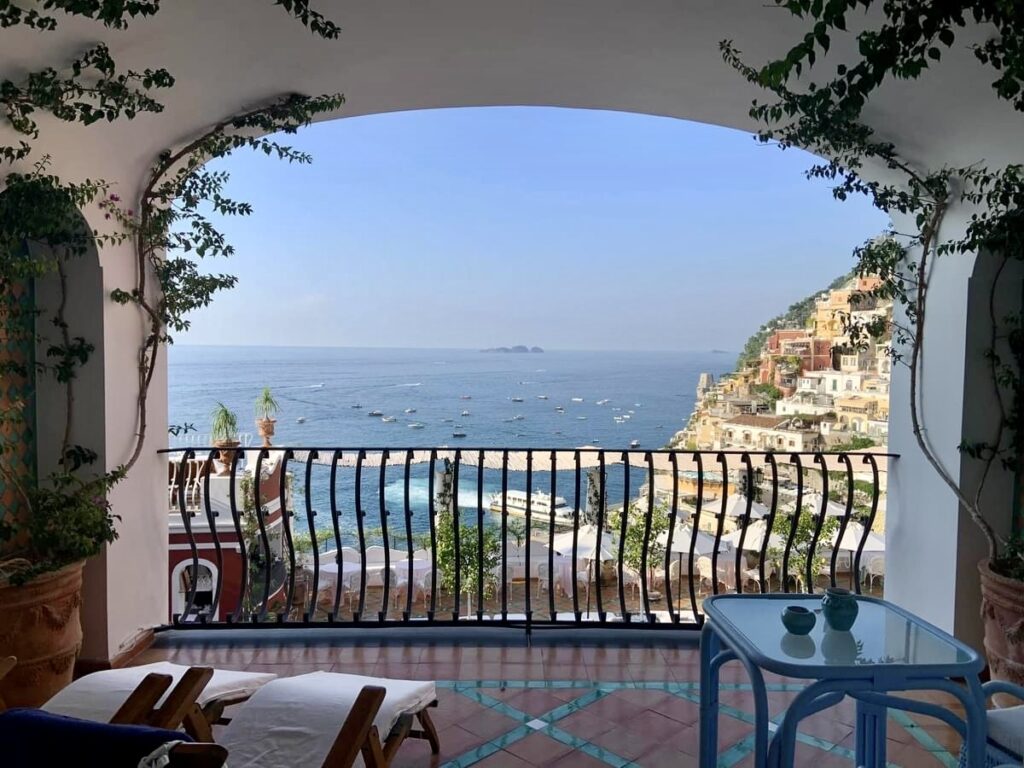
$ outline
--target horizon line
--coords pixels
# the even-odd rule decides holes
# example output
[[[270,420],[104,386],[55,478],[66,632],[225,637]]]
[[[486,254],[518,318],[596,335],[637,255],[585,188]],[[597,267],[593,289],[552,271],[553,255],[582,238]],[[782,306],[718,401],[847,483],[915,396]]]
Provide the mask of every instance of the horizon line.
[[[255,344],[212,342],[210,343],[195,342],[172,342],[168,347],[204,347],[208,348],[227,347],[253,348],[302,349],[374,350],[380,349],[395,350],[439,351],[473,351],[488,354],[540,355],[550,352],[626,352],[649,353],[676,353],[738,354],[737,350],[715,348],[693,349],[616,349],[541,347],[544,352],[508,353],[496,353],[484,352],[489,348],[475,347],[440,346],[436,347],[422,346],[364,345],[323,345],[301,344],[279,344],[275,343]]]

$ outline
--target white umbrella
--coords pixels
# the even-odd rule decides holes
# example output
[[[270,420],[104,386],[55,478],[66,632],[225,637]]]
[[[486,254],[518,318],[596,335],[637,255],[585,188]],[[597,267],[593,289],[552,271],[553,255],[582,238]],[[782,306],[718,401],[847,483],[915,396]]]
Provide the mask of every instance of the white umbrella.
[[[671,552],[685,555],[690,553],[693,534],[693,530],[690,525],[677,523],[672,538]],[[715,537],[698,529],[696,544],[694,550],[697,555],[711,555],[715,548]],[[668,543],[668,531],[666,530],[657,537],[657,542],[665,547]],[[720,551],[727,549],[726,537],[723,536]]]
[[[577,531],[577,540],[576,555],[578,560],[587,560],[594,559],[597,552],[597,542],[598,528],[594,525],[581,525]],[[553,541],[553,549],[562,556],[573,557],[573,530],[555,535]],[[617,557],[617,537],[612,533],[606,531],[601,533],[601,547],[599,555],[601,560],[608,560]]]
[[[746,513],[748,501],[747,497],[739,494],[733,494],[727,499],[725,507],[725,515],[729,517],[743,517]],[[756,501],[750,499],[750,519],[760,519],[766,517],[769,513],[768,508]],[[717,514],[721,507],[713,503],[708,506],[709,511],[713,511]]]
[[[809,507],[812,514],[817,515],[821,512],[823,498],[822,494],[815,492],[811,492],[803,495],[802,504],[805,508]],[[846,506],[833,501],[830,498],[825,505],[825,516],[841,517],[846,515]]]
[[[747,527],[745,536],[743,536],[743,550],[760,552],[767,528],[766,520],[758,520]],[[772,532],[768,538],[768,548],[782,549],[785,544],[785,538]],[[734,548],[739,546],[742,530],[738,529],[722,537],[722,541],[730,543]]]
[[[829,539],[829,544],[842,551],[856,552],[864,535],[864,525],[857,521],[850,521],[847,525],[842,537],[838,537],[839,529],[832,533]],[[885,552],[885,537],[868,530],[863,552]]]

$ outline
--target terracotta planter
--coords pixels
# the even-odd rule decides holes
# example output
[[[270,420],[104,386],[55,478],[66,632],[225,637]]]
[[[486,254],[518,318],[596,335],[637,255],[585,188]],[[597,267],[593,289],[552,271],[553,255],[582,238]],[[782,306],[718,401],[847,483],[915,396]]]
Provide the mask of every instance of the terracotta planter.
[[[16,655],[19,664],[0,682],[0,694],[9,707],[39,706],[71,682],[74,666],[81,644],[82,636],[80,613],[83,561],[37,578],[21,586],[5,585],[0,587],[0,656]]]
[[[984,625],[984,644],[991,677],[1024,686],[1024,582],[1004,577],[993,572],[989,566],[989,560],[979,563],[982,596],[981,614]]]
[[[258,429],[258,433],[263,440],[263,447],[271,447],[271,443],[270,438],[274,436],[275,432],[276,419],[266,418],[256,420],[256,424]]]
[[[236,448],[240,445],[239,441],[216,441],[213,446],[219,450],[219,454],[215,462],[216,474],[221,475],[229,474],[235,452],[229,449]]]

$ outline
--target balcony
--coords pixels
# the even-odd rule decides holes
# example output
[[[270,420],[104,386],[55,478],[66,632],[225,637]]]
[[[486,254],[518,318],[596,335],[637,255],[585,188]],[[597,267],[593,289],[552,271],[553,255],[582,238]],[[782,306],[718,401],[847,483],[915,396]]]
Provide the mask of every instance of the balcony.
[[[521,627],[527,631],[571,625],[590,628],[698,629],[703,598],[720,592],[813,592],[829,585],[876,592],[884,582],[884,537],[876,532],[884,517],[888,454],[638,451],[462,448],[295,448],[189,449],[169,452],[170,552],[170,626],[192,628],[476,625]]]

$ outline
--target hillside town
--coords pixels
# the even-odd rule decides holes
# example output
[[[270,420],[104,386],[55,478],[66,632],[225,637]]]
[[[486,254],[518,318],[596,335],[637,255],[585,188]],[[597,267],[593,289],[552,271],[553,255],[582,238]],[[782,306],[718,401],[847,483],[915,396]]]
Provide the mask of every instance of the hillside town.
[[[706,372],[699,379],[696,405],[685,429],[676,434],[669,447],[693,450],[743,450],[789,452],[884,449],[887,442],[890,369],[889,338],[866,345],[853,343],[847,329],[862,326],[874,319],[891,317],[892,303],[870,295],[879,282],[878,277],[849,277],[763,326],[739,360],[736,371],[716,380]]]

